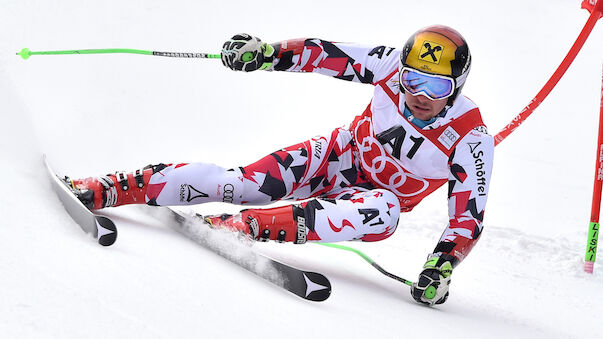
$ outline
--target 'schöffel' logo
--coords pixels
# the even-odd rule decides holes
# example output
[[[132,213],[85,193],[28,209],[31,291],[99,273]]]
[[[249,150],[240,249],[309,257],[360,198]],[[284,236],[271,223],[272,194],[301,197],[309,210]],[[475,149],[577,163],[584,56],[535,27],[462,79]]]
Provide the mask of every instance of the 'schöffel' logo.
[[[479,196],[486,196],[486,186],[487,182],[485,177],[486,173],[484,169],[485,163],[482,159],[484,154],[483,150],[479,149],[481,142],[477,142],[475,143],[468,143],[471,152],[474,159],[477,183],[477,190]]]

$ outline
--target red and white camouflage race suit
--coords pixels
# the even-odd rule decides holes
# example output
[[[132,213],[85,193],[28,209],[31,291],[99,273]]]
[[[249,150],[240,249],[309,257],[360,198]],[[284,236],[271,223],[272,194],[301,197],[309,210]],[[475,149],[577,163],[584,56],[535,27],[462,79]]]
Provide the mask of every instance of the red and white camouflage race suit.
[[[432,123],[422,129],[411,123],[403,95],[399,90],[398,73],[400,50],[384,46],[370,47],[353,44],[328,42],[320,39],[297,39],[275,43],[276,57],[270,70],[279,71],[319,73],[340,79],[374,85],[373,99],[364,112],[355,118],[349,129],[335,129],[330,136],[316,138],[279,150],[248,166],[227,170],[218,166],[202,163],[172,165],[152,175],[146,197],[147,203],[161,205],[194,204],[212,201],[223,201],[238,204],[265,204],[284,199],[300,200],[314,198],[301,204],[306,214],[307,240],[328,242],[357,239],[375,241],[387,238],[395,231],[400,213],[409,211],[425,197],[448,181],[449,221],[433,253],[448,254],[454,266],[464,259],[480,236],[492,167],[494,143],[481,119],[479,110],[474,103],[462,95]]]

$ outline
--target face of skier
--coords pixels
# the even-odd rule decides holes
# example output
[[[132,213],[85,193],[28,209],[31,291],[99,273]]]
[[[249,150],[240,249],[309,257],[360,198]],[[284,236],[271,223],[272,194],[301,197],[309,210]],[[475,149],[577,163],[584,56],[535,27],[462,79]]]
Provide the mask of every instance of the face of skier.
[[[405,98],[406,104],[414,117],[418,119],[426,121],[431,119],[441,112],[445,107],[448,99],[447,98],[436,100],[432,100],[422,94],[414,96],[407,91],[403,94],[405,94]]]

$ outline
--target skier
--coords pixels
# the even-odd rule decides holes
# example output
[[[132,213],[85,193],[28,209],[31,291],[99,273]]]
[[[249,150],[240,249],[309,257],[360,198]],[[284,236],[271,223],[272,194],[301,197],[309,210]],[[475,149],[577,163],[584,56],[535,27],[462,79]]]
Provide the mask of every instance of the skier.
[[[255,240],[303,243],[307,241],[332,242],[351,240],[376,241],[388,238],[396,229],[400,213],[410,211],[425,197],[447,182],[449,221],[433,252],[429,254],[417,281],[410,289],[415,301],[428,305],[441,304],[448,298],[451,271],[466,257],[480,236],[492,169],[494,142],[486,129],[477,106],[461,93],[471,66],[471,57],[466,41],[457,31],[445,26],[429,26],[414,33],[401,50],[384,46],[365,46],[314,39],[297,39],[268,44],[248,34],[236,34],[222,46],[222,63],[232,70],[249,72],[258,70],[320,73],[340,79],[374,85],[374,96],[365,111],[356,117],[349,128],[336,128],[330,135],[314,138],[277,151],[248,166],[226,169],[209,163],[163,164],[149,166],[131,173],[121,173],[70,181],[78,196],[90,210],[128,204],[181,205],[220,201],[236,204],[262,205],[285,199],[297,201],[291,205],[265,209],[246,209],[234,215],[207,216],[205,220],[213,226],[242,232]]]

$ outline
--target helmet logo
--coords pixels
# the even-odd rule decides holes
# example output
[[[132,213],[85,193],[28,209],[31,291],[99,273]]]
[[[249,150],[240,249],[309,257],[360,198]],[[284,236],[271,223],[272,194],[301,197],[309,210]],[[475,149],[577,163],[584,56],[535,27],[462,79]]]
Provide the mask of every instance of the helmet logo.
[[[443,46],[433,42],[428,41],[424,41],[422,45],[421,49],[419,53],[419,60],[420,60],[432,63],[439,64],[440,60],[443,50]]]

